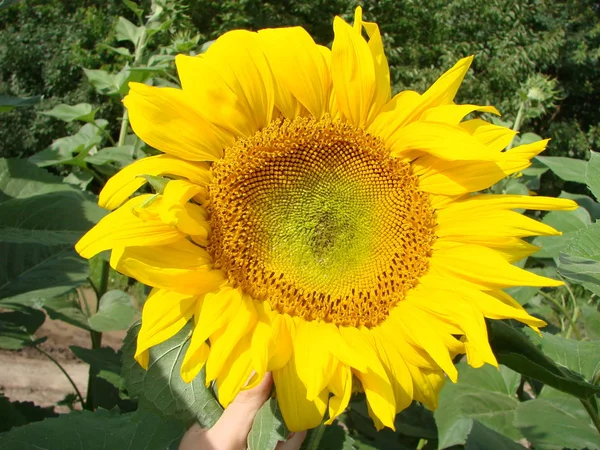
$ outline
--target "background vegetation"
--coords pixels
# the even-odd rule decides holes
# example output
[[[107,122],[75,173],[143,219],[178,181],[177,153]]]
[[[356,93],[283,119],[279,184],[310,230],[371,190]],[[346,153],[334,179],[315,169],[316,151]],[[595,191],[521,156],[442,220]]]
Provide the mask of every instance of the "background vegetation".
[[[162,85],[178,84],[172,58],[178,53],[201,53],[211,41],[230,29],[301,25],[320,43],[329,46],[333,38],[332,19],[337,13],[350,22],[357,2],[345,0],[232,0],[130,1],[8,0],[0,4],[0,265],[0,348],[16,351],[28,348],[46,355],[38,330],[48,315],[90,333],[90,348],[71,346],[72,353],[90,366],[87,395],[76,389],[60,403],[78,412],[57,417],[54,409],[9,400],[0,393],[0,432],[0,448],[78,448],[80,438],[92,449],[173,449],[192,419],[211,425],[222,410],[200,378],[189,385],[168,376],[181,362],[175,351],[187,346],[185,330],[168,343],[152,349],[153,369],[143,372],[131,359],[137,326],[131,327],[121,351],[102,346],[103,332],[128,329],[138,315],[148,289],[111,271],[104,254],[87,263],[73,253],[74,242],[106,213],[95,205],[96,195],[110,175],[136,159],[154,152],[132,134],[121,102],[130,80]],[[416,403],[397,417],[396,432],[375,433],[362,397],[358,396],[336,426],[327,428],[320,447],[328,449],[416,448],[519,449],[523,443],[535,449],[600,448],[598,405],[600,361],[600,228],[596,222],[600,216],[600,107],[600,7],[592,1],[504,0],[459,0],[443,1],[381,0],[362,2],[366,19],[378,22],[384,37],[394,90],[413,89],[422,92],[459,58],[473,53],[476,59],[459,93],[458,102],[496,105],[504,115],[498,121],[521,132],[514,144],[552,137],[549,149],[530,169],[491,188],[492,192],[526,194],[532,192],[575,198],[582,207],[572,212],[553,212],[538,218],[564,232],[562,237],[539,237],[532,241],[543,250],[518,264],[568,283],[560,289],[519,288],[509,292],[532,313],[550,322],[542,337],[509,323],[490,323],[489,334],[502,370],[486,367],[476,370],[459,361],[460,382],[444,388],[436,414]],[[268,450],[287,434],[273,401],[261,410],[261,420],[249,436],[249,449]]]

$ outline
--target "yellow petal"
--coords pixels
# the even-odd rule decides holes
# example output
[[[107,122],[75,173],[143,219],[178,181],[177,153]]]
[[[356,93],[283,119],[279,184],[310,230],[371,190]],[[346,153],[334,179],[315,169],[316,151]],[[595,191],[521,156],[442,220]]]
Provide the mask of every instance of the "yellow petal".
[[[478,285],[485,289],[505,288],[512,286],[561,286],[563,282],[543,277],[511,265],[498,254],[494,250],[476,245],[461,244],[450,248],[435,250],[430,261],[430,270],[468,281]]]
[[[312,401],[307,400],[307,393],[305,385],[298,376],[295,364],[295,358],[292,357],[284,367],[278,370],[273,371],[273,377],[276,390],[277,399],[286,425],[291,432],[298,432],[317,427],[321,422],[327,406],[328,394],[328,390],[324,390],[319,396]]]
[[[189,383],[196,377],[205,364],[210,353],[210,348],[206,342],[206,339],[203,339],[197,325],[196,325],[193,330],[191,339],[180,368],[180,374],[184,382]],[[196,308],[197,311],[200,306],[200,300]]]
[[[391,95],[390,75],[388,63],[385,54],[382,40],[378,25],[373,22],[367,22],[362,20],[362,9],[359,5],[355,11],[355,18],[353,26],[358,33],[362,33],[362,28],[364,28],[369,38],[367,42],[372,55],[375,72],[376,85],[373,100],[373,104],[367,122],[371,123],[385,104],[389,102]]]
[[[412,302],[404,301],[399,303],[395,309],[390,314],[389,319],[403,330],[403,334],[416,345],[422,347],[448,375],[451,380],[455,382],[458,376],[458,373],[452,361],[452,356],[451,351],[460,351],[459,343],[453,341],[453,337],[435,328],[435,321],[430,320],[423,312],[414,306]]]
[[[421,120],[425,121],[446,123],[452,125],[458,125],[465,116],[475,111],[490,113],[500,115],[500,114],[496,108],[492,106],[481,106],[469,104],[454,105],[454,104],[438,106],[427,110],[421,115]]]
[[[250,338],[246,336],[239,341],[239,342],[232,350],[227,359],[216,380],[217,389],[219,401],[224,408],[228,406],[242,389],[251,375],[253,370],[252,364]]]
[[[424,155],[412,163],[414,172],[419,176],[419,186],[421,190],[434,194],[440,194],[448,196],[461,195],[486,189],[515,171],[521,170],[530,165],[528,160],[510,166],[514,171],[509,170],[503,163],[490,161],[463,161],[441,160],[431,155]]]
[[[206,378],[207,384],[211,381],[217,378],[223,369],[228,356],[238,344],[245,335],[252,330],[256,322],[257,318],[255,309],[251,299],[247,296],[243,296],[238,308],[233,313],[229,320],[223,328],[215,330],[210,336],[211,352],[207,361],[206,368]],[[250,352],[247,356],[250,357]]]
[[[429,108],[450,104],[453,100],[473,60],[473,55],[460,60],[450,69],[443,74],[422,96],[422,102],[417,110],[424,111]]]
[[[399,354],[395,347],[375,329],[371,331],[373,337],[373,341],[393,387],[396,406],[396,414],[406,408],[412,403],[413,397],[413,391],[412,378],[409,372],[403,357]]]
[[[513,211],[488,209],[477,214],[471,214],[447,209],[438,212],[436,234],[440,238],[447,238],[451,239],[455,237],[488,236],[521,237],[537,235],[544,236],[556,236],[562,234],[550,226]]]
[[[223,149],[233,143],[233,136],[222,131],[202,117],[195,111],[187,94],[182,90],[171,88],[161,88],[148,86],[140,83],[130,83],[130,93],[125,97],[124,102],[129,114],[130,123],[136,135],[148,144],[168,154],[190,161],[214,161],[221,158]]]
[[[446,378],[442,370],[428,370],[419,368],[410,364],[406,364],[409,370],[413,379],[413,386],[414,398],[425,405],[431,410],[437,409],[439,394],[445,382]]]
[[[540,250],[540,248],[521,239],[513,237],[497,236],[475,236],[466,235],[462,236],[455,236],[451,238],[440,239],[436,242],[436,246],[440,245],[442,241],[455,246],[457,243],[472,244],[478,245],[494,249],[498,254],[509,262],[515,262],[533,254]]]
[[[252,334],[251,349],[254,368],[261,378],[268,371],[278,370],[286,364],[291,356],[293,347],[290,334],[285,321],[282,316],[277,313],[270,317],[265,310],[269,307],[267,302],[257,301],[255,304],[258,316],[258,320]]]
[[[577,209],[578,204],[572,200],[568,199],[537,196],[515,195],[504,194],[498,195],[478,194],[453,202],[442,210],[438,212],[438,218],[440,214],[463,214],[467,213],[478,214],[487,210],[508,209],[524,209],[548,211],[553,210],[572,210]]]
[[[209,167],[206,163],[198,162],[192,163],[167,155],[156,155],[158,156],[147,157],[136,161],[124,168],[108,180],[106,184],[100,193],[98,202],[100,206],[111,210],[116,208],[121,205],[124,201],[147,181],[140,175],[154,175],[152,176],[169,175],[186,178],[192,183],[202,186],[206,186],[211,180],[211,176]]]
[[[114,247],[135,246],[151,246],[168,244],[180,240],[183,236],[177,229],[158,220],[143,220],[133,213],[135,209],[154,196],[150,195],[141,195],[130,200],[123,206],[106,216],[95,226],[79,240],[75,247],[78,253],[85,258],[90,258],[96,254]]]
[[[340,415],[347,408],[352,392],[352,371],[344,364],[338,363],[336,368],[333,373],[328,385],[328,388],[333,395],[329,400],[329,404],[328,408],[329,414],[329,419],[324,423],[328,425],[332,424],[336,417]]]
[[[460,160],[497,161],[498,156],[488,151],[486,147],[459,127],[443,123],[419,121],[411,123],[397,131],[390,139],[392,143],[390,149],[392,157],[401,157],[405,154],[416,151],[426,153],[435,157],[454,162]]]
[[[274,105],[274,87],[272,73],[261,47],[259,38],[257,33],[241,30],[234,30],[224,34],[211,45],[203,57],[220,76],[233,92],[237,95],[239,107],[244,111],[251,130],[258,131],[267,125],[272,120]]]
[[[148,368],[149,359],[148,350],[152,347],[165,341],[173,336],[182,329],[191,318],[197,301],[197,297],[188,295],[180,294],[172,291],[160,289],[153,289],[149,295],[144,305],[142,315],[142,325],[138,334],[136,352],[134,357],[144,369]]]
[[[320,119],[328,110],[328,104],[331,87],[331,79],[325,59],[310,35],[302,27],[293,27],[289,28],[265,29],[258,32],[261,46],[267,57],[279,90],[287,90],[291,96],[303,105],[313,117]],[[282,98],[288,98],[287,93],[280,93],[281,100],[276,102],[276,106],[290,119],[295,118],[290,113],[295,112],[295,108],[286,107],[286,102]]]
[[[240,89],[236,89],[236,85],[229,85],[217,67],[204,55],[193,57],[179,54],[175,59],[178,73],[183,90],[190,98],[190,103],[197,113],[220,128],[226,130],[235,138],[251,136],[257,129],[252,117],[252,110],[246,100],[244,92]]]
[[[312,402],[326,387],[332,374],[335,362],[330,352],[325,348],[323,348],[323,342],[320,338],[320,333],[319,328],[324,326],[317,321],[311,322],[307,322],[299,319],[296,323],[296,331],[294,341],[294,354],[295,364],[298,376],[306,386],[307,399]]]
[[[240,307],[242,300],[241,291],[227,287],[223,287],[219,292],[206,294],[204,299],[197,312],[196,311],[197,323],[196,328],[199,333],[199,338],[203,341],[207,340],[213,333],[225,327],[232,317]]]
[[[383,139],[386,144],[386,148],[390,148],[397,139],[391,139],[400,128],[406,124],[411,116],[412,112],[421,103],[421,95],[414,91],[407,90],[399,93],[395,96],[383,107],[368,128],[369,132]]]
[[[474,119],[460,123],[459,126],[464,129],[485,145],[492,151],[496,152],[500,152],[508,146],[513,139],[517,132],[505,127],[491,124],[481,119]]]
[[[111,266],[119,272],[134,278],[143,283],[154,287],[170,289],[186,294],[200,295],[217,291],[228,281],[222,271],[213,269],[210,257],[206,251],[184,239],[164,246],[114,248],[111,257]]]
[[[361,126],[365,125],[372,107],[375,93],[377,80],[371,52],[367,43],[359,33],[339,17],[334,18],[334,32],[335,36],[332,47],[331,72],[333,83],[333,88],[337,101],[337,105],[342,119],[356,126]]]
[[[394,429],[394,420],[396,409],[394,393],[389,379],[382,364],[376,354],[376,350],[370,342],[370,339],[364,334],[370,332],[367,330],[362,330],[352,327],[341,327],[340,332],[345,341],[353,348],[362,354],[368,367],[365,373],[353,371],[354,375],[360,380],[365,392],[368,404],[372,413],[371,417],[378,420],[385,426]]]

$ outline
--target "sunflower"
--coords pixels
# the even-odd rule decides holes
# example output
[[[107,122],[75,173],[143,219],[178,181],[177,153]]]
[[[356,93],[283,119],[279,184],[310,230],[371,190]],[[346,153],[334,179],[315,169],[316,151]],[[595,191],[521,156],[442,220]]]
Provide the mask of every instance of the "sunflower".
[[[572,210],[577,205],[569,200],[534,196],[477,194],[505,177],[525,169],[547,144],[545,140],[504,151],[516,132],[480,119],[463,120],[472,112],[499,114],[495,107],[452,102],[473,58],[462,58],[423,94],[408,90],[391,97],[389,70],[377,24],[363,21],[361,9],[357,7],[353,27],[337,16],[333,25],[335,36],[331,50],[318,44],[300,27],[228,32],[215,41],[205,54],[194,57],[179,55],[175,61],[183,89],[134,84],[124,101],[134,131],[143,141],[165,153],[136,161],[110,179],[100,194],[99,203],[112,211],[77,243],[78,253],[87,258],[111,248],[111,267],[154,288],[144,306],[135,359],[147,369],[150,348],[172,337],[191,319],[194,324],[180,376],[189,383],[205,366],[206,382],[216,384],[220,403],[226,408],[240,390],[254,386],[267,371],[272,371],[278,400],[288,429],[297,431],[332,422],[347,406],[352,393],[363,390],[375,426],[394,428],[394,417],[415,399],[434,409],[444,378],[458,379],[453,357],[464,353],[470,366],[498,365],[489,345],[484,319],[515,319],[535,328],[543,326],[502,289],[513,286],[556,286],[562,284],[511,265],[537,250],[522,237],[561,234],[552,228],[512,210]],[[130,197],[148,181],[157,192]]]

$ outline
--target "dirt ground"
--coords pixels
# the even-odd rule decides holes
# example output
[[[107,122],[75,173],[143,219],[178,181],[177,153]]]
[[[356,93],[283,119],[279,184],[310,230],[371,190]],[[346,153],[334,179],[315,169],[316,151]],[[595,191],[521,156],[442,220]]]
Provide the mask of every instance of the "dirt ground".
[[[68,394],[74,391],[68,380],[55,364],[50,361],[47,357],[33,349],[25,349],[20,351],[0,351],[0,391],[12,401],[31,401],[40,406],[50,406],[61,400]],[[74,345],[90,349],[90,336],[89,332],[57,320],[53,320],[47,317],[43,325],[36,333],[37,337],[48,336],[48,338],[40,347],[61,363],[63,367],[74,381],[81,393],[85,397],[89,366],[76,358],[68,347]],[[126,332],[103,333],[102,345],[119,349],[125,336]],[[64,412],[61,408],[57,408],[57,412]]]

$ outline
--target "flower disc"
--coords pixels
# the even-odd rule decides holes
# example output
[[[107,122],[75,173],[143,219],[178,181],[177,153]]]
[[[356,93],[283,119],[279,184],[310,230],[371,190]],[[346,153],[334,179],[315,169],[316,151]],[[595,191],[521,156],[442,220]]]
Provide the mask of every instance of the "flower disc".
[[[241,141],[225,151],[225,157],[213,166],[214,181],[210,186],[211,241],[210,248],[216,266],[227,273],[232,283],[255,298],[268,301],[277,311],[310,320],[320,319],[338,325],[375,326],[386,318],[390,310],[427,270],[430,251],[434,238],[435,217],[427,194],[418,190],[418,180],[407,163],[390,158],[382,141],[353,126],[325,119],[298,118],[293,121],[276,121],[255,136]]]

